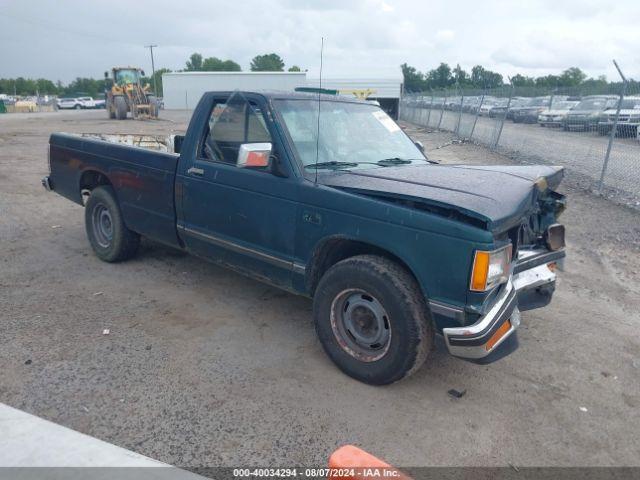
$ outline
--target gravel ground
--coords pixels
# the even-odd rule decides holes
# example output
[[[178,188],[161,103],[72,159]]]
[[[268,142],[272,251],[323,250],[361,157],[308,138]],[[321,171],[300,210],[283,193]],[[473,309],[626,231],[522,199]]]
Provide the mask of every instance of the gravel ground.
[[[447,465],[500,466],[640,465],[640,450],[636,435],[640,427],[640,311],[640,214],[565,186],[571,204],[563,217],[568,229],[568,258],[553,303],[545,309],[523,313],[519,351],[491,365],[479,366],[448,356],[441,344],[416,376],[387,387],[368,387],[341,374],[324,354],[313,332],[310,300],[296,297],[146,241],[138,258],[118,265],[102,263],[92,253],[84,233],[82,207],[43,190],[38,181],[46,172],[47,137],[52,131],[155,133],[185,130],[188,113],[163,111],[159,122],[108,121],[104,112],[82,111],[0,116],[0,401],[153,458],[183,467],[257,465],[265,466],[324,465],[333,448],[345,443],[355,443],[399,466]],[[471,144],[448,144],[449,136],[408,128],[409,134],[424,142],[431,157],[446,163],[508,163],[507,159]],[[451,387],[468,392],[458,400],[446,395]]]

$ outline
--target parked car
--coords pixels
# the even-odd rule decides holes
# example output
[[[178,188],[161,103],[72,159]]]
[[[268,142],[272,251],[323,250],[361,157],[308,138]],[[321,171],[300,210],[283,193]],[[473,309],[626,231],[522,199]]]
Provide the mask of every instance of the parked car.
[[[464,98],[463,105],[463,111],[469,113],[475,114],[477,112],[481,102],[482,98],[481,96],[470,96]]]
[[[81,108],[86,109],[91,109],[96,108],[96,104],[95,100],[91,97],[80,97],[77,99],[81,105]]]
[[[493,105],[489,112],[489,118],[501,118],[505,116],[507,110],[507,106],[510,100],[503,98],[496,100]]]
[[[95,98],[94,100],[93,98],[94,108],[98,109],[102,109],[106,108],[106,102],[105,98]]]
[[[554,101],[551,109],[546,109],[539,113],[538,118],[538,124],[542,127],[548,126],[551,127],[561,127],[563,124],[567,115],[575,106],[579,104],[579,101],[568,101],[564,100],[562,101]]]
[[[479,116],[488,116],[491,109],[495,105],[494,101],[495,99],[494,97],[486,96],[483,100],[481,105],[478,105],[477,110]]]
[[[592,96],[584,97],[571,111],[567,113],[563,126],[564,130],[590,131],[597,127],[600,115],[604,111],[616,105],[617,97],[605,95]]]
[[[482,104],[479,108],[479,116],[487,116],[493,118],[497,116],[498,112],[501,108],[506,106],[507,100],[493,97],[487,97],[486,96]]]
[[[75,109],[79,110],[83,108],[82,104],[78,98],[57,98],[57,107],[60,109]]]
[[[548,97],[538,97],[532,98],[525,104],[519,107],[512,109],[512,119],[514,123],[536,123],[538,119],[538,115],[543,111],[549,108],[552,98],[547,96]]]
[[[506,114],[506,119],[513,120],[513,115],[514,111],[522,107],[527,106],[531,99],[528,97],[513,97],[509,105],[509,108]]]
[[[435,333],[441,334],[451,355],[490,362],[516,345],[507,341],[521,324],[521,311],[549,304],[555,287],[555,266],[564,256],[564,227],[557,222],[566,200],[556,190],[563,176],[562,167],[435,165],[388,115],[375,105],[353,98],[303,93],[205,92],[192,116],[186,135],[169,137],[98,135],[53,134],[50,139],[50,174],[42,180],[45,187],[85,207],[84,219],[89,242],[98,258],[110,263],[134,257],[142,236],[227,266],[260,280],[313,299],[313,315],[318,336],[328,356],[347,374],[369,384],[389,384],[417,371],[433,347]],[[319,122],[317,116],[319,100],[324,104]],[[151,150],[130,144],[155,146]]]
[[[106,102],[104,98],[98,98],[94,99],[93,97],[81,97],[77,100],[79,100],[81,104],[83,109],[93,109],[106,108]]]
[[[640,97],[625,97],[622,101],[618,118],[618,123],[616,129],[616,135],[624,137],[639,137],[640,115]],[[617,112],[618,102],[616,102],[614,107],[608,109],[601,113],[598,122],[598,132],[603,135],[609,134],[612,130]]]

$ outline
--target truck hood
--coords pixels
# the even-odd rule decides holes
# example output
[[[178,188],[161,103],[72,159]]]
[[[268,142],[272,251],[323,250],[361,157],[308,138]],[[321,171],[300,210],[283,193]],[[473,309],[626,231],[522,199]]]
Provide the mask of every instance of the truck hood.
[[[555,166],[488,166],[434,165],[400,166],[326,173],[321,175],[317,181],[328,186],[383,199],[408,201],[447,216],[471,223],[478,224],[495,233],[501,232],[518,224],[536,210],[538,198],[547,188],[555,189],[562,180],[564,168]]]

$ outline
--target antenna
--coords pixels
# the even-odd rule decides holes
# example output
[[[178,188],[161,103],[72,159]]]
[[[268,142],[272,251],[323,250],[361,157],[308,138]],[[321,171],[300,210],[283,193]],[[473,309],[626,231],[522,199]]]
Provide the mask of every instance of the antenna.
[[[319,156],[319,146],[320,124],[320,113],[321,101],[322,79],[323,57],[323,51],[324,37],[321,37],[320,63],[319,78],[318,101],[318,111],[317,124],[316,147],[316,155],[315,182],[317,185],[318,175],[318,167],[317,167]]]

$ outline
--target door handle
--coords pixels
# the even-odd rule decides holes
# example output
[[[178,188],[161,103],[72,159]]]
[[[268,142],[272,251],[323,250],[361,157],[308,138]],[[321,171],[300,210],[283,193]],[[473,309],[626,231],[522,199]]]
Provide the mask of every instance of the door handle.
[[[187,171],[187,173],[196,176],[200,176],[201,178],[204,174],[204,169],[195,167],[190,167]]]

